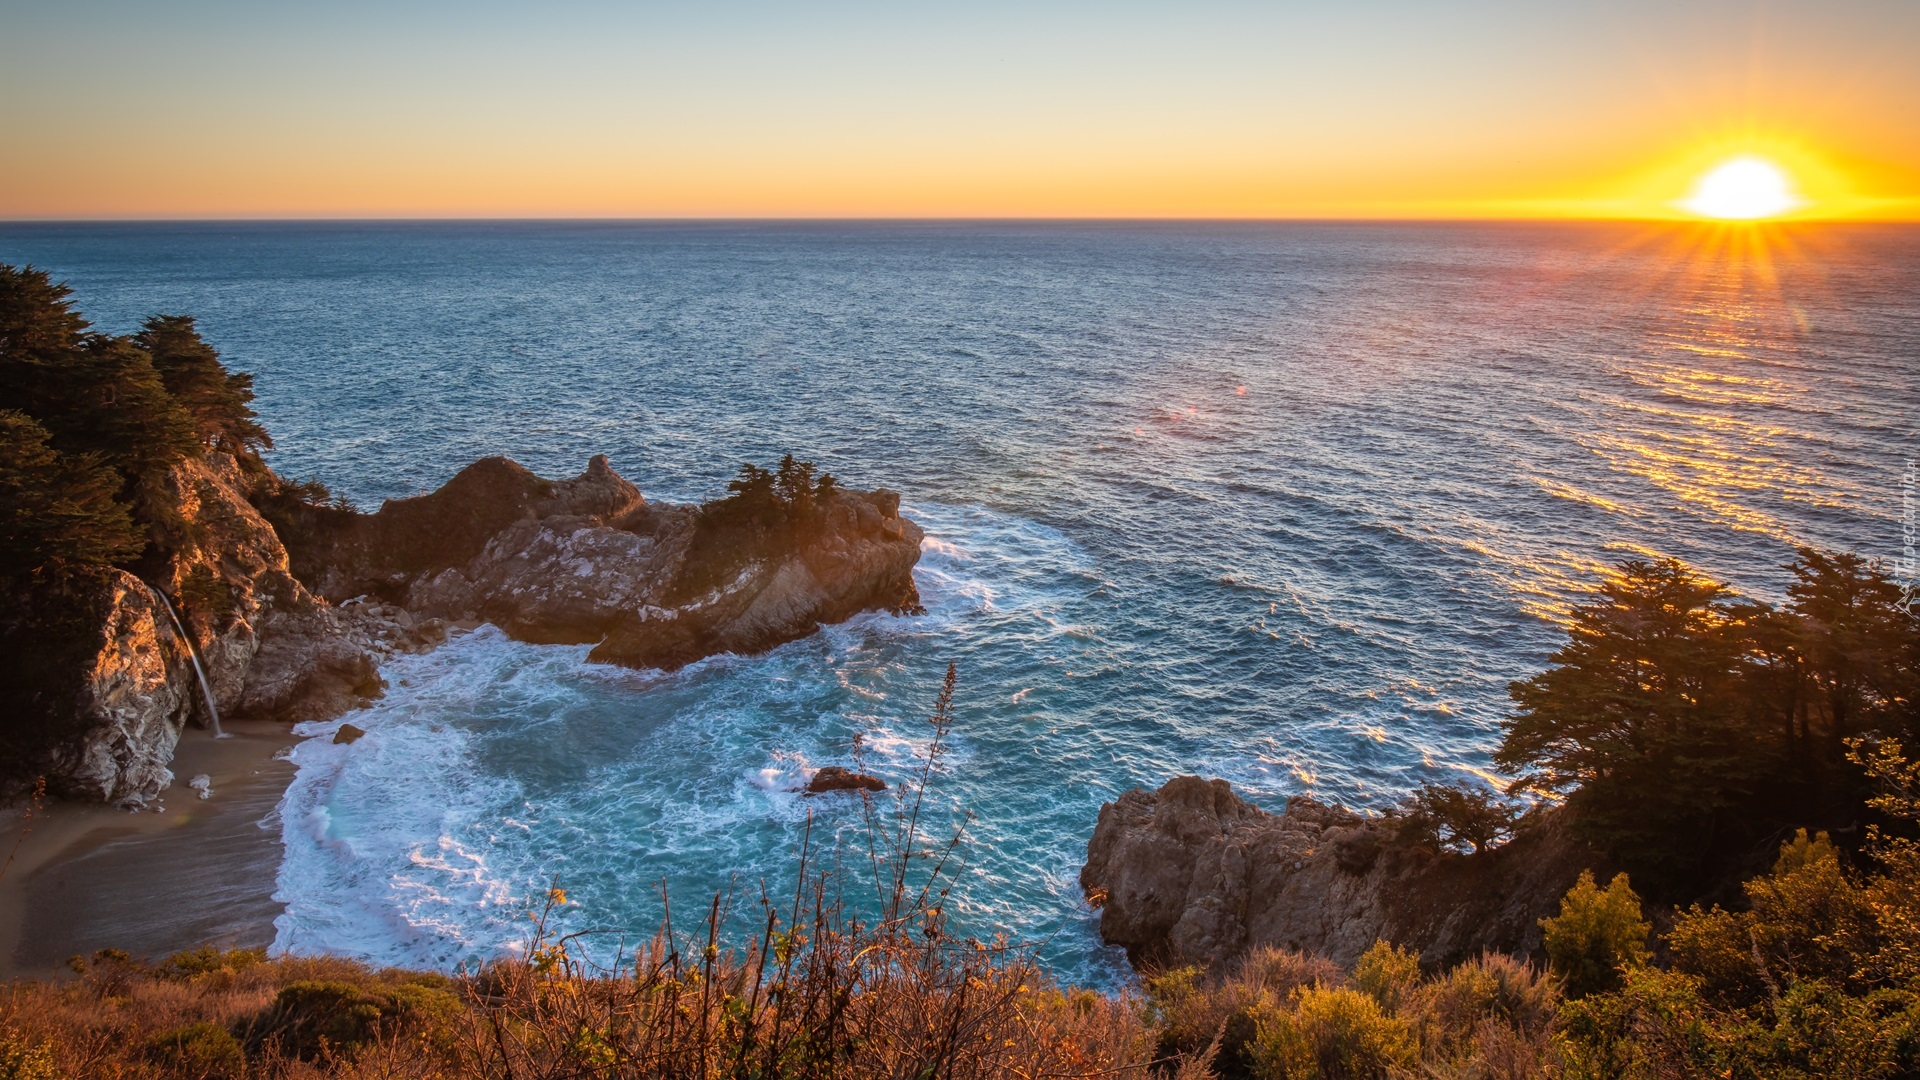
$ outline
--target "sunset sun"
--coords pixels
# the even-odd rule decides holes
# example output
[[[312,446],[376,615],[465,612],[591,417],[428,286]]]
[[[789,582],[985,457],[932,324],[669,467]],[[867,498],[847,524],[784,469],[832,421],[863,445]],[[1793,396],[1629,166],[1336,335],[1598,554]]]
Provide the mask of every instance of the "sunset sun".
[[[1803,200],[1795,194],[1792,183],[1786,173],[1776,165],[1762,158],[1747,156],[1726,161],[1699,178],[1690,195],[1679,205],[1701,216],[1726,220],[1751,220],[1774,217],[1803,205]]]

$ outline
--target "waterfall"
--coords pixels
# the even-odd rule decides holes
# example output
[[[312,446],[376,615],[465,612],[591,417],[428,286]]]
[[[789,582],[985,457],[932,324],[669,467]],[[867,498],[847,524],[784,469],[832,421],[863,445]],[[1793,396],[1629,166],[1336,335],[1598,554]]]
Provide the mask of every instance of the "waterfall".
[[[150,585],[151,591],[159,598],[166,609],[178,634],[186,643],[190,659],[207,707],[216,739],[225,738],[216,705],[195,644],[164,592]]]

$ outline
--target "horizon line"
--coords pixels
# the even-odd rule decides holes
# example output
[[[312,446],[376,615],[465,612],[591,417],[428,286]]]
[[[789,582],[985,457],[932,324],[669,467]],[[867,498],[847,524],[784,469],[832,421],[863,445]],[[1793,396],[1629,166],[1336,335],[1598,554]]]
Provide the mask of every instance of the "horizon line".
[[[1443,225],[1624,224],[1752,228],[1805,225],[1920,225],[1920,217],[1787,216],[1756,220],[1642,216],[1342,216],[1058,215],[421,215],[374,215],[112,216],[0,217],[0,225],[326,224],[524,224],[547,223],[611,224],[1278,224],[1420,224]]]

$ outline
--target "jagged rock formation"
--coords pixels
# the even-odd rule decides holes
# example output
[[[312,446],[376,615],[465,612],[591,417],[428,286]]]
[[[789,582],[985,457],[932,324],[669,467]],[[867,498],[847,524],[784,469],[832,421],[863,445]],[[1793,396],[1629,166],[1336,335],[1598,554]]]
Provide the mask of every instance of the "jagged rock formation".
[[[1573,837],[1559,813],[1550,813],[1512,842],[1481,856],[1443,854],[1395,843],[1386,824],[1304,797],[1293,797],[1279,816],[1241,801],[1226,781],[1187,776],[1173,779],[1156,792],[1134,789],[1102,807],[1080,879],[1090,901],[1101,910],[1101,934],[1107,942],[1124,946],[1135,963],[1221,965],[1256,945],[1273,945],[1323,955],[1346,966],[1379,938],[1419,950],[1428,965],[1452,964],[1489,949],[1524,955],[1540,947],[1539,918],[1553,914],[1582,869],[1597,868],[1600,858]]]
[[[800,790],[808,796],[839,791],[881,792],[887,789],[886,783],[877,777],[847,769],[842,766],[831,766],[820,767]]]
[[[899,514],[897,493],[837,490],[814,526],[737,567],[714,565],[720,554],[702,547],[698,507],[649,503],[600,456],[572,481],[547,481],[503,457],[475,462],[434,493],[388,502],[374,515],[310,506],[289,523],[295,571],[329,600],[375,595],[421,614],[454,620],[492,622],[517,639],[543,643],[597,643],[589,659],[633,666],[674,668],[720,652],[757,653],[867,610],[911,611],[919,602],[912,576],[923,533]],[[717,580],[717,586],[690,590],[686,583]]]
[[[102,567],[31,594],[30,607],[6,635],[11,647],[36,651],[45,671],[44,687],[63,699],[39,711],[65,719],[59,730],[48,732],[33,760],[13,763],[26,775],[45,775],[56,795],[92,801],[143,803],[173,782],[169,764],[184,726],[209,723],[182,626],[198,650],[213,699],[223,715],[295,721],[333,717],[380,694],[378,662],[389,654],[426,648],[445,639],[444,625],[396,621],[395,612],[368,606],[336,608],[312,596],[288,571],[288,556],[275,531],[247,500],[253,481],[228,454],[211,453],[172,465],[160,495],[169,515],[158,526],[157,554],[139,568],[143,574]],[[173,614],[149,581],[171,598]]]

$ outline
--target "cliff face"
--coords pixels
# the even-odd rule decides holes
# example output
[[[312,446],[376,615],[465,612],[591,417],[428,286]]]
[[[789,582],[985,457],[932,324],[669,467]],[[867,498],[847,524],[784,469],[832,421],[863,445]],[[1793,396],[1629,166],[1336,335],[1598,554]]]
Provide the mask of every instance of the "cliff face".
[[[77,692],[71,704],[74,722],[67,738],[56,741],[45,771],[55,794],[92,801],[145,800],[170,784],[174,776],[168,767],[188,708],[187,697],[193,678],[169,616],[146,584],[126,571],[112,570],[78,588],[78,607],[92,616],[91,632],[81,637]]]
[[[1574,839],[1556,812],[1503,847],[1479,856],[1441,854],[1396,844],[1387,825],[1304,797],[1292,798],[1280,816],[1242,801],[1225,781],[1188,776],[1173,779],[1156,792],[1135,789],[1102,807],[1080,879],[1090,901],[1100,908],[1102,938],[1126,948],[1135,963],[1220,965],[1254,946],[1271,945],[1321,954],[1347,966],[1379,938],[1420,951],[1426,964],[1456,963],[1490,949],[1525,956],[1540,946],[1539,919],[1557,912],[1559,901],[1581,870],[1599,866],[1598,856]]]
[[[400,626],[372,608],[338,610],[311,595],[289,572],[285,547],[245,496],[252,483],[231,456],[215,453],[173,465],[158,500],[166,507],[155,550],[135,573],[104,567],[75,574],[36,588],[7,632],[7,649],[19,651],[32,665],[30,700],[22,704],[39,731],[11,733],[16,783],[44,774],[56,795],[93,801],[145,803],[173,780],[168,764],[186,725],[210,726],[210,715],[191,660],[197,648],[214,703],[223,716],[297,721],[335,716],[380,694],[377,664],[385,654],[426,647],[445,636],[433,625]]]

